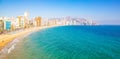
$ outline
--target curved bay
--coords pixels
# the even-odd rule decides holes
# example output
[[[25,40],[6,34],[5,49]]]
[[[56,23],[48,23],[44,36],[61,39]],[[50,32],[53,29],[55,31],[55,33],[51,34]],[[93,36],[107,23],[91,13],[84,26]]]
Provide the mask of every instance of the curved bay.
[[[61,26],[59,27],[50,28],[42,30],[41,30],[37,32],[33,33],[30,35],[24,38],[22,41],[18,43],[16,47],[11,53],[6,56],[6,59],[120,59],[120,26],[87,26]]]

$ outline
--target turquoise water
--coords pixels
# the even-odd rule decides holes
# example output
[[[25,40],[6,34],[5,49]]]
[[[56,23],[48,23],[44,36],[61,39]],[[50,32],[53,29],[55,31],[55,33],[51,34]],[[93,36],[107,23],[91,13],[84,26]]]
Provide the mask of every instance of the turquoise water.
[[[120,59],[120,26],[61,26],[59,27],[55,27],[41,30],[34,33],[26,37],[17,44],[15,49],[9,54],[7,55],[6,59]]]

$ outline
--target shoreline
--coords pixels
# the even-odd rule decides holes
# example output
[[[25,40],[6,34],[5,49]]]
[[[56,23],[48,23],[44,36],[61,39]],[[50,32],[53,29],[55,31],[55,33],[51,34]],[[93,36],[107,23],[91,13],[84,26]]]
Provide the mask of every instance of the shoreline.
[[[39,27],[35,27],[26,29],[16,33],[12,34],[4,34],[0,35],[1,39],[0,37],[0,56],[4,53],[9,53],[10,51],[9,50],[10,47],[8,49],[8,45],[9,46],[11,46],[12,42],[16,40],[18,41],[23,38],[29,35],[30,35],[30,34],[43,29],[48,28],[55,27],[57,26],[43,26]],[[7,52],[4,51],[7,49]],[[13,48],[10,49],[11,50]],[[14,46],[13,45],[13,47],[14,47]]]
[[[6,56],[6,54],[8,54],[12,52],[13,49],[14,51],[16,44],[17,46],[18,41],[19,42],[24,38],[34,32],[29,32],[31,33],[28,33],[24,36],[18,37],[14,39],[12,40],[14,41],[12,41],[5,46],[3,47],[5,48],[1,49],[0,54],[0,59],[4,59]]]

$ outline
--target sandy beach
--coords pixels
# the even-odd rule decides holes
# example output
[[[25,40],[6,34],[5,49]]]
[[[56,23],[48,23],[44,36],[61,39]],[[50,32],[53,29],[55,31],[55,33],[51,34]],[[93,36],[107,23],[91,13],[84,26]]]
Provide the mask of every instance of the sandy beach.
[[[15,39],[19,37],[21,37],[28,34],[29,33],[31,33],[45,28],[55,27],[53,26],[43,26],[39,27],[36,27],[25,29],[16,33],[9,34],[8,32],[8,34],[4,34],[0,35],[0,51],[9,43],[13,41]]]

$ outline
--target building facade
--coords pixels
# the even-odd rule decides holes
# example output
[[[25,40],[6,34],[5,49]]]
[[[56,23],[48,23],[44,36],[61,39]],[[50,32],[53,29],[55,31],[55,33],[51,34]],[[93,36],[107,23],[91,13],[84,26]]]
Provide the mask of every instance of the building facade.
[[[10,20],[5,20],[4,23],[4,30],[9,31],[11,30],[11,26],[12,24]]]
[[[4,21],[2,20],[0,20],[0,32],[1,34],[4,30]]]
[[[34,25],[37,26],[41,26],[41,17],[35,17]]]

